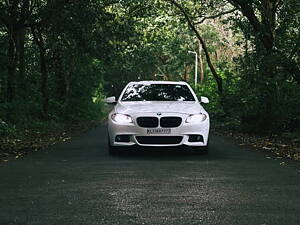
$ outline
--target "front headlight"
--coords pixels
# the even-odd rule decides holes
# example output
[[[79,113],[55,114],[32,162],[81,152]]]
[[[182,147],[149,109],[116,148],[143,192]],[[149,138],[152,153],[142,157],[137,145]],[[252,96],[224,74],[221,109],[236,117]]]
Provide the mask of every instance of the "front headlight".
[[[124,114],[115,113],[114,115],[113,113],[111,117],[114,122],[121,124],[128,124],[133,123],[132,117],[128,115]]]
[[[205,121],[207,117],[205,114],[201,113],[199,114],[195,114],[188,116],[185,122],[188,123],[199,123]]]

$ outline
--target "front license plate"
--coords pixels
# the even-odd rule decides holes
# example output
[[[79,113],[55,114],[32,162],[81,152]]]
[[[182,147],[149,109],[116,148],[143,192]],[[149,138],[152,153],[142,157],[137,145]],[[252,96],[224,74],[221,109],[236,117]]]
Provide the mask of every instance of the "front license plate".
[[[147,129],[147,134],[171,134],[171,130],[169,127],[168,129],[162,128],[158,128],[154,129]]]

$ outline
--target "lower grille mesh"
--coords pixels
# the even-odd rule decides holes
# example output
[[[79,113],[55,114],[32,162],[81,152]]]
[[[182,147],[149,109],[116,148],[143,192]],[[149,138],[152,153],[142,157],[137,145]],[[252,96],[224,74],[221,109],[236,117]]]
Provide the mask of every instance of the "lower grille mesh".
[[[136,138],[139,143],[142,144],[178,144],[182,141],[183,137],[181,136],[137,136]]]

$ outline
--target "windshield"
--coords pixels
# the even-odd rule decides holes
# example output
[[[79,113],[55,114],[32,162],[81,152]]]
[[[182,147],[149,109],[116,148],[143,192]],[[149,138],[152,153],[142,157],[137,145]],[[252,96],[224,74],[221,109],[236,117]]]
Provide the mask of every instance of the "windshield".
[[[128,86],[122,97],[121,101],[195,101],[195,99],[193,95],[187,85],[169,84],[134,84],[129,86]]]

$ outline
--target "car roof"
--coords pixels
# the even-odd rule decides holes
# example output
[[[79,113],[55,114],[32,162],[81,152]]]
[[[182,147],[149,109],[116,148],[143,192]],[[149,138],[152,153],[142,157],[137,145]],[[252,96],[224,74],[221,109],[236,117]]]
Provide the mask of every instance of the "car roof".
[[[187,85],[187,83],[182,81],[160,81],[148,80],[150,81],[144,80],[146,81],[133,81],[129,83],[130,85],[133,84],[148,84],[146,85],[153,84],[176,84]]]

